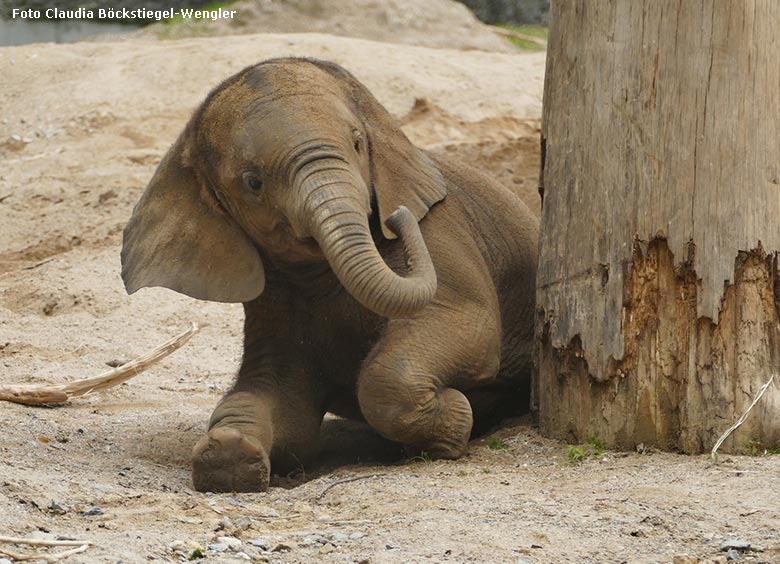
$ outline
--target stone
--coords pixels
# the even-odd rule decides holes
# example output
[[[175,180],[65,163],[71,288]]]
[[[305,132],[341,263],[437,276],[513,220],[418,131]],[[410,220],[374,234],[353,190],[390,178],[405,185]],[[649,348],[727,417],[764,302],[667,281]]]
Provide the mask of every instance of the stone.
[[[213,543],[208,545],[208,550],[216,552],[225,552],[228,550],[228,546],[226,544],[218,543]]]
[[[221,536],[216,538],[217,544],[223,544],[227,546],[231,550],[236,550],[242,545],[242,541],[237,538],[230,536]]]
[[[725,552],[730,550],[745,551],[750,550],[752,544],[742,539],[729,539],[723,541],[720,546],[720,549]]]

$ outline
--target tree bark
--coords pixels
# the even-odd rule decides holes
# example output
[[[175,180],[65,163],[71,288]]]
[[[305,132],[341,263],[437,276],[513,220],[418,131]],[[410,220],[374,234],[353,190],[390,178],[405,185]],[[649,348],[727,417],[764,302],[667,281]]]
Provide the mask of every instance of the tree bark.
[[[542,186],[544,193],[537,292],[538,364],[532,399],[543,433],[575,442],[592,436],[615,448],[634,448],[638,443],[693,453],[709,450],[720,435],[742,414],[780,363],[780,281],[777,270],[780,226],[780,4],[771,0],[658,0],[568,1],[553,2],[544,93]],[[745,422],[722,446],[721,451],[750,452],[780,445],[780,384],[777,377]]]

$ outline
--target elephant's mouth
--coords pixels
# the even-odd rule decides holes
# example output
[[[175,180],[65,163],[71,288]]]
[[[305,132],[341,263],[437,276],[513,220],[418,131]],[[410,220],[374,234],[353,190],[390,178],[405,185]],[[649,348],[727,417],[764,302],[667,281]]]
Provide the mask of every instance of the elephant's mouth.
[[[312,237],[300,237],[296,236],[291,225],[286,222],[278,222],[263,239],[259,245],[264,251],[272,256],[275,262],[286,263],[318,261],[326,261],[325,256],[317,241]]]

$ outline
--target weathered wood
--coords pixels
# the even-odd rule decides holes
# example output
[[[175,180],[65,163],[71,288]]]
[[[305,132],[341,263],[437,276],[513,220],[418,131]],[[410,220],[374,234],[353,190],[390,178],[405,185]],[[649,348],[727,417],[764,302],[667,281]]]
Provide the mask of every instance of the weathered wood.
[[[631,448],[641,442],[689,452],[705,451],[743,412],[780,362],[779,287],[777,260],[780,237],[780,3],[767,0],[720,2],[713,0],[616,0],[609,2],[580,0],[552,3],[542,133],[546,153],[542,177],[544,196],[537,284],[539,363],[533,398],[543,432],[573,441],[593,435],[613,446]],[[780,387],[775,383],[721,451],[780,445]]]

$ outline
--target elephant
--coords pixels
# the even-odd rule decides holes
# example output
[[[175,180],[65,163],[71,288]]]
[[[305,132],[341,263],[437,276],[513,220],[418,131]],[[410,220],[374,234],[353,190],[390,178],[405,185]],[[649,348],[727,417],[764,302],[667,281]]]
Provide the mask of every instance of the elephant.
[[[472,432],[493,424],[528,401],[534,344],[535,285],[538,221],[517,195],[482,172],[416,147],[364,85],[338,64],[309,58],[270,59],[236,73],[209,93],[163,158],[123,230],[122,278],[129,295],[143,287],[162,286],[201,300],[244,303],[243,356],[234,385],[216,405],[205,433],[192,450],[192,482],[199,491],[266,491],[271,473],[282,474],[311,463],[317,458],[322,420],[326,413],[364,421],[385,438],[433,458],[454,459],[466,454]]]

